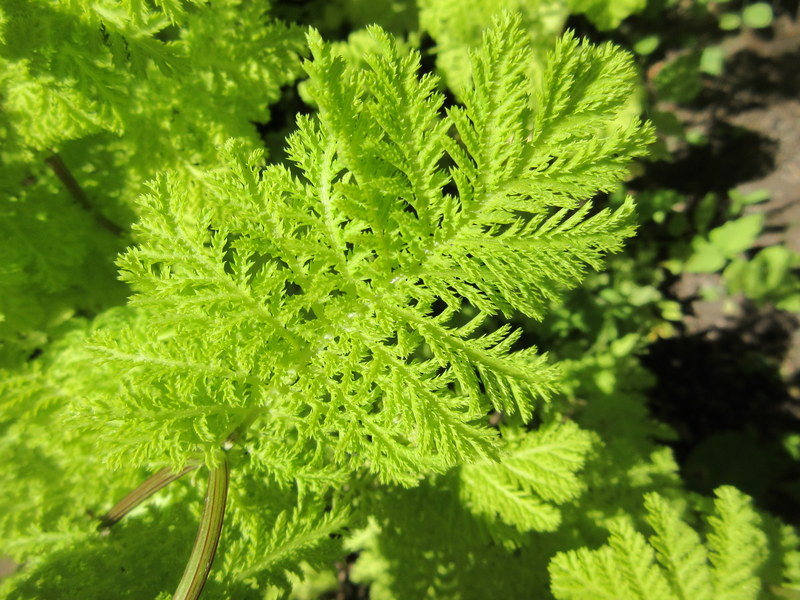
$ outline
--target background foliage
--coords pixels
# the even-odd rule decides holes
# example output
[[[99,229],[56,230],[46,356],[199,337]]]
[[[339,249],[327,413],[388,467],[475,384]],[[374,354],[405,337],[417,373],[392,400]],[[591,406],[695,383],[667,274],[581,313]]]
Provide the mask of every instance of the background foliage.
[[[675,292],[675,282],[705,276],[704,300],[737,298],[753,310],[788,316],[800,309],[799,255],[786,243],[763,244],[770,194],[703,180],[694,189],[667,175],[693,152],[712,152],[715,140],[685,123],[730,69],[725,36],[769,30],[785,8],[764,3],[540,0],[532,2],[356,0],[263,3],[255,0],[183,1],[0,0],[0,405],[0,552],[15,561],[0,590],[6,598],[168,598],[177,585],[200,517],[205,478],[224,446],[233,469],[222,537],[204,598],[523,598],[762,599],[800,596],[800,550],[795,530],[800,433],[774,359],[753,346],[738,355],[732,375],[707,372],[719,390],[698,400],[689,388],[701,366],[702,349],[675,360],[671,344],[683,343],[691,304]],[[158,468],[202,464],[104,533],[97,532],[99,515]]]

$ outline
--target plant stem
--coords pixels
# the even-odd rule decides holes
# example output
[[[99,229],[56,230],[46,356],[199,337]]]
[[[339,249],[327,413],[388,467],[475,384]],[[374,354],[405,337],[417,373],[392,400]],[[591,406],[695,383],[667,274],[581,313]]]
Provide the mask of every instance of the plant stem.
[[[89,213],[98,224],[116,236],[121,237],[126,233],[122,228],[99,212],[89,201],[85,193],[66,165],[57,153],[54,153],[45,159],[45,162],[59,179],[75,200],[85,211]]]
[[[195,462],[187,464],[181,471],[176,473],[167,467],[162,469],[150,477],[120,501],[101,518],[99,529],[107,528],[112,526],[137,506],[152,495],[170,483],[197,468],[200,463]]]
[[[191,553],[180,582],[173,596],[173,600],[198,600],[209,574],[213,562],[220,537],[224,517],[229,481],[229,467],[227,455],[223,453],[221,457],[222,461],[220,465],[210,471],[208,486],[198,532]]]
[[[800,593],[796,590],[785,587],[774,585],[770,586],[770,591],[777,596],[782,598],[786,598],[790,600],[796,600],[800,599]]]

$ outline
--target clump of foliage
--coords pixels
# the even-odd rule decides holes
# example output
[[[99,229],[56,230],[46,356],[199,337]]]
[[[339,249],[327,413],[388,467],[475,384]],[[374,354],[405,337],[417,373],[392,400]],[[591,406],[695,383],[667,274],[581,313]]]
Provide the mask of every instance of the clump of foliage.
[[[246,0],[225,0],[208,5],[199,2],[165,1],[154,7],[142,2],[3,2],[3,30],[0,48],[2,110],[0,124],[4,139],[0,186],[7,200],[0,209],[0,230],[9,242],[1,247],[4,277],[0,283],[0,340],[5,355],[15,347],[28,352],[47,339],[47,332],[77,312],[91,313],[123,301],[126,291],[114,283],[113,256],[127,245],[129,223],[137,218],[134,205],[146,182],[162,169],[204,170],[217,164],[217,146],[235,138],[254,150],[262,146],[254,123],[269,121],[269,104],[278,99],[280,87],[299,76],[303,30],[266,18],[263,3]],[[202,203],[202,189],[193,190],[197,202]]]
[[[505,570],[497,595],[567,598],[604,597],[691,597],[695,590],[753,599],[767,586],[796,581],[793,531],[764,526],[745,495],[720,487],[706,552],[680,511],[705,500],[685,494],[669,450],[657,444],[640,395],[648,382],[629,354],[639,338],[602,317],[602,342],[554,361],[531,344],[528,332],[544,319],[550,342],[571,334],[558,303],[624,245],[636,228],[633,199],[598,207],[592,197],[615,190],[653,141],[653,128],[632,113],[640,87],[631,56],[612,45],[592,45],[566,32],[547,53],[531,45],[532,14],[501,13],[466,52],[456,41],[451,48],[468,69],[443,74],[460,79],[449,103],[438,75],[420,70],[421,53],[378,26],[370,26],[342,46],[267,16],[260,1],[6,2],[2,7],[2,122],[8,140],[2,163],[3,278],[0,298],[0,455],[9,468],[0,473],[0,550],[20,566],[0,587],[2,597],[250,598],[315,596],[329,590],[334,562],[353,551],[359,555],[350,575],[376,598],[484,598],[483,565]],[[284,160],[266,154],[254,123],[265,123],[281,87],[300,78],[314,112],[297,115]],[[448,4],[426,2],[419,15],[447,40]],[[42,23],[59,35],[31,37],[33,23]],[[647,521],[656,533],[648,542],[633,529]],[[121,284],[105,270],[116,254]],[[580,9],[601,15],[602,2]],[[66,52],[55,39],[73,39]]]

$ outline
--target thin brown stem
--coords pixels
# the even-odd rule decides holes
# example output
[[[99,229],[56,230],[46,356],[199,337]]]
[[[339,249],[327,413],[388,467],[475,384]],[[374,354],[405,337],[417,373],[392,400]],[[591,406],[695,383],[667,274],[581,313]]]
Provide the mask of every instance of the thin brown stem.
[[[226,504],[229,481],[229,467],[227,455],[222,452],[220,465],[210,471],[208,486],[197,535],[182,577],[173,596],[173,600],[197,600],[200,595],[207,580],[216,552],[221,534]]]
[[[98,224],[116,236],[120,237],[124,235],[124,230],[118,225],[99,212],[89,201],[84,191],[61,158],[57,153],[54,153],[45,159],[46,163],[68,191],[74,199],[85,211],[89,213]]]
[[[99,529],[111,527],[133,509],[155,493],[177,479],[197,468],[200,463],[194,462],[186,465],[180,472],[174,472],[170,469],[165,467],[150,477],[120,501],[100,519]]]

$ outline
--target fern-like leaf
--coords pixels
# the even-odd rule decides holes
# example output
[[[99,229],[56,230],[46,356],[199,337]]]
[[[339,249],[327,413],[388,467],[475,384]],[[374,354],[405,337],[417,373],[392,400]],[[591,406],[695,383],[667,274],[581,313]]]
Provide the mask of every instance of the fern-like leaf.
[[[645,498],[648,521],[656,533],[648,540],[624,521],[611,525],[609,544],[593,551],[585,548],[557,554],[549,566],[554,596],[560,600],[576,600],[586,598],[604,598],[620,600],[732,599],[739,600],[756,600],[762,588],[759,571],[767,555],[765,534],[758,528],[759,518],[751,506],[751,500],[735,488],[724,486],[715,490],[714,514],[708,519],[711,530],[704,546],[697,534],[679,518],[678,514],[662,497],[652,493]]]
[[[96,339],[95,350],[127,377],[121,395],[95,403],[98,413],[143,432],[157,430],[173,441],[162,450],[179,464],[198,452],[206,455],[246,418],[256,431],[275,431],[346,468],[366,467],[388,481],[413,483],[422,473],[497,455],[498,439],[484,421],[490,409],[530,417],[535,399],[550,396],[559,374],[535,348],[513,349],[520,333],[506,326],[477,333],[492,315],[520,310],[539,317],[546,303],[579,281],[586,267],[598,267],[603,253],[616,250],[632,232],[630,202],[614,213],[604,210],[590,216],[588,204],[569,212],[597,190],[598,176],[570,173],[582,191],[562,201],[540,193],[534,182],[542,169],[537,161],[546,136],[535,128],[524,64],[526,41],[516,18],[505,15],[488,33],[473,57],[476,77],[464,107],[444,113],[434,76],[418,77],[419,54],[401,51],[388,34],[372,28],[376,51],[350,67],[313,32],[309,35],[308,90],[319,108],[317,116],[298,118],[298,129],[288,140],[288,155],[301,171],[300,179],[279,164],[262,168],[259,155],[231,142],[222,153],[225,167],[206,177],[207,204],[216,208],[197,213],[183,178],[174,174],[158,178],[140,205],[139,245],[119,259],[123,277],[134,286],[142,317],[137,325]],[[649,128],[613,126],[630,88],[631,66],[619,51],[578,46],[568,37],[552,58],[551,72],[563,74],[575,64],[575,84],[541,100],[539,123],[568,113],[563,96],[578,93],[577,113],[604,120],[609,136],[627,140],[615,150],[613,175],[619,177],[621,162],[645,151]],[[546,139],[565,141],[557,160],[572,165],[586,158],[582,141],[552,125]],[[123,441],[113,440],[117,458],[130,455]],[[137,450],[150,457],[156,446],[137,442]],[[465,324],[463,310],[472,306],[478,313]],[[448,135],[455,122],[461,141]],[[602,81],[586,65],[596,62]],[[458,196],[445,191],[455,182]],[[602,92],[611,98],[598,104]]]
[[[713,600],[714,596],[707,564],[707,552],[695,530],[680,519],[680,514],[663,498],[657,494],[648,494],[645,498],[645,505],[648,515],[647,521],[656,534],[649,539],[658,554],[658,561],[664,568],[674,595],[680,600]]]
[[[752,507],[752,500],[731,486],[724,486],[715,490],[716,499],[714,503],[715,513],[708,519],[713,532],[708,535],[709,558],[713,567],[712,577],[715,600],[751,600],[757,598],[761,587],[758,575],[760,567],[766,559],[767,551],[766,537],[760,528],[761,519]]]
[[[561,520],[557,505],[575,498],[583,490],[577,474],[590,447],[589,435],[570,422],[560,424],[554,423],[538,431],[525,434],[505,430],[504,437],[507,441],[498,461],[483,461],[461,467],[459,475],[459,492],[463,502],[471,512],[484,518],[491,530],[496,514],[502,522],[521,531],[555,531]],[[502,540],[505,530],[498,538]]]

